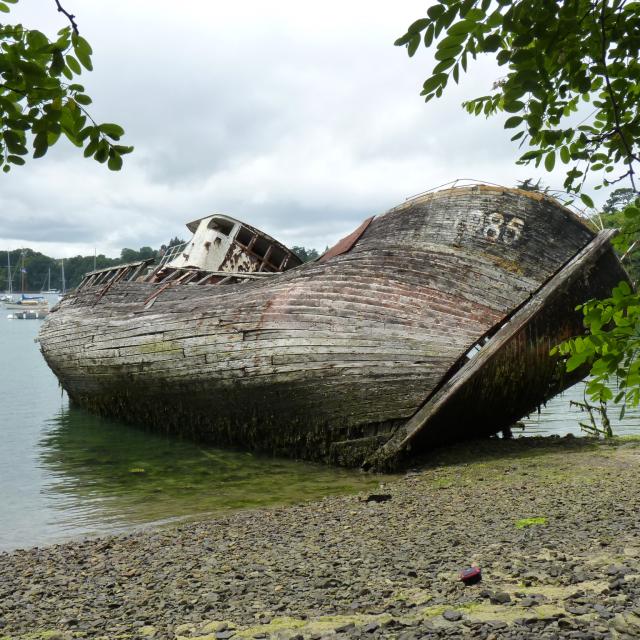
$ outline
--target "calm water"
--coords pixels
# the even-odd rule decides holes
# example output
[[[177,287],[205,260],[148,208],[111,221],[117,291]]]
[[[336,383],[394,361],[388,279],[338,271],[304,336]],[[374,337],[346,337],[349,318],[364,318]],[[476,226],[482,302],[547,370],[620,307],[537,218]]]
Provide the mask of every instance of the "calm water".
[[[47,544],[81,536],[127,530],[138,526],[155,524],[252,507],[295,502],[330,494],[374,489],[382,479],[355,472],[237,452],[227,452],[177,439],[153,434],[94,416],[69,406],[53,375],[48,369],[34,340],[42,322],[35,320],[7,320],[7,311],[0,306],[1,401],[0,406],[0,550]],[[562,398],[550,402],[545,410],[527,421],[527,434],[580,433],[580,411],[569,408],[569,397],[582,398],[578,386]],[[636,413],[615,429],[619,433],[640,433],[640,413]]]
[[[353,471],[328,468],[320,465],[256,456],[248,453],[223,451],[174,438],[151,434],[119,423],[98,418],[70,406],[34,342],[41,322],[36,320],[7,320],[7,309],[0,305],[0,353],[2,357],[0,420],[0,550],[47,544],[81,536],[127,530],[138,526],[162,523],[245,508],[304,501],[324,495],[375,489],[383,479]]]

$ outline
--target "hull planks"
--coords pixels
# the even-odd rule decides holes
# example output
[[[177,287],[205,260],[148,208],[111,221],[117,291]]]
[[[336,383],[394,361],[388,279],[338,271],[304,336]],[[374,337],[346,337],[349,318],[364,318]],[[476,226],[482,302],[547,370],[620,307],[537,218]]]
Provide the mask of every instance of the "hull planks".
[[[574,382],[585,372],[562,376],[562,364],[549,355],[549,349],[563,339],[583,332],[581,317],[574,307],[589,298],[609,295],[611,288],[627,277],[603,233],[596,236],[580,219],[548,197],[512,189],[478,186],[446,190],[416,198],[373,219],[329,257],[281,273],[229,284],[161,283],[125,279],[87,286],[67,295],[48,315],[39,335],[42,352],[72,401],[97,413],[217,443],[346,465],[391,469],[405,457],[443,442],[499,432]]]

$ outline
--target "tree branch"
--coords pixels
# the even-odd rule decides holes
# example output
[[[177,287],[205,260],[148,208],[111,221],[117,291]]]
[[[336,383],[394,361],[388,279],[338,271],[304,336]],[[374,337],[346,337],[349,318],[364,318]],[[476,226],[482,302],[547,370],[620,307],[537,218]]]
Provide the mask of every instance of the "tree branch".
[[[58,12],[62,13],[67,17],[71,24],[73,32],[77,35],[79,33],[78,26],[75,20],[75,16],[64,9],[61,5],[59,0],[54,0],[56,4]]]
[[[612,87],[607,69],[607,51],[606,28],[606,2],[603,0],[601,5],[600,18],[602,50],[601,52],[602,56],[603,73],[612,107],[615,121],[615,130],[619,135],[628,157],[629,170],[628,174],[633,190],[637,193],[638,191],[635,184],[634,177],[633,162],[635,157],[622,129],[618,104]]]

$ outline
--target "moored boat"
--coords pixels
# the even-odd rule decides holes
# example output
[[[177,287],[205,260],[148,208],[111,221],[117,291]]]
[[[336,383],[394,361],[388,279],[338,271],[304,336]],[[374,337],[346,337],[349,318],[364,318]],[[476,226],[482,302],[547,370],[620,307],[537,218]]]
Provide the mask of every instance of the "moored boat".
[[[499,432],[572,383],[585,372],[563,374],[560,362],[549,355],[550,346],[584,330],[575,306],[591,297],[607,295],[616,283],[628,278],[608,243],[610,232],[595,234],[582,220],[547,196],[511,189],[474,185],[422,195],[367,221],[315,262],[303,264],[284,246],[256,229],[227,216],[209,216],[189,225],[195,236],[154,268],[145,261],[89,273],[80,285],[52,309],[39,334],[42,353],[73,401],[95,412],[219,443],[344,464],[390,468],[405,456],[447,440]]]
[[[19,298],[11,301],[5,301],[4,305],[6,309],[17,310],[48,310],[48,300],[42,295],[35,295],[21,294]]]
[[[24,320],[31,319],[44,319],[48,312],[48,308],[37,308],[25,310],[15,311],[7,315],[7,319],[20,319]]]

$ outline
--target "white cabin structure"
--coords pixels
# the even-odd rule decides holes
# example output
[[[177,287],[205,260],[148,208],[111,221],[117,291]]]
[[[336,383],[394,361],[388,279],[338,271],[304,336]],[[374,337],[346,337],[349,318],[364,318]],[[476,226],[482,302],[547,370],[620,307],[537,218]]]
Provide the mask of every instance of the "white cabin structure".
[[[182,247],[181,252],[173,255],[164,265],[169,268],[180,269],[195,269],[207,272],[276,272],[283,271],[300,264],[301,260],[281,243],[257,229],[229,216],[219,214],[215,214],[190,222],[186,226],[193,234],[192,239]]]

